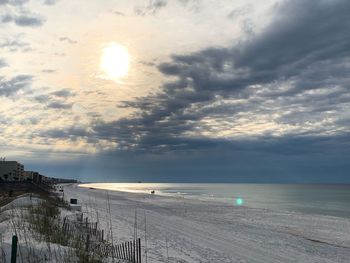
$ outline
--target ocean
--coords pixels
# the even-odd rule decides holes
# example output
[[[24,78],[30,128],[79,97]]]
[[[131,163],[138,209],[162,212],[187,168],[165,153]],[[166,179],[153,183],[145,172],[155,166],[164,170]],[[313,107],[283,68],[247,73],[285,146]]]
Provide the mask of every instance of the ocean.
[[[308,184],[304,185],[300,184],[232,184],[228,183],[222,184],[175,183],[95,183],[91,184],[84,184],[85,187],[90,187],[109,190],[113,190],[143,193],[149,193],[154,190],[155,194],[180,197],[191,198],[223,202],[234,206],[240,204],[248,207],[297,212],[343,217],[350,218],[350,185],[336,185],[328,184],[318,185]]]

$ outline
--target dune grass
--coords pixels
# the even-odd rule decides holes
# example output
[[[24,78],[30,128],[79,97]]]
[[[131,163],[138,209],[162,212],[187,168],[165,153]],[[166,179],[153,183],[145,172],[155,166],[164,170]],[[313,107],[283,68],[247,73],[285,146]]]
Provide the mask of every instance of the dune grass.
[[[64,209],[68,209],[68,204],[61,199],[56,198],[43,195],[40,202],[32,205],[26,209],[13,209],[11,218],[13,227],[19,238],[20,244],[19,250],[25,250],[25,256],[19,255],[24,257],[21,262],[33,263],[49,259],[53,259],[57,262],[98,263],[102,263],[104,258],[90,251],[86,251],[86,246],[84,240],[63,229],[62,225],[61,212]],[[34,243],[41,244],[41,251],[35,248]]]

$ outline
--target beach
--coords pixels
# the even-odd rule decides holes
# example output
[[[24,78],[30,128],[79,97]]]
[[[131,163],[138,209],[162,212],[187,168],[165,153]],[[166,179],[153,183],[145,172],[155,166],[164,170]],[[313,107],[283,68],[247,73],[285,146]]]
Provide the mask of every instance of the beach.
[[[80,187],[76,184],[64,185],[65,199],[77,198],[82,207],[84,213],[92,220],[98,221],[101,227],[105,229],[107,237],[117,243],[132,240],[135,235],[141,238],[143,249],[143,262],[157,262],[287,262],[348,262],[350,257],[350,220],[346,218],[283,211],[230,205],[221,202],[198,200],[181,196],[176,197],[155,195],[144,193],[135,193],[84,188]],[[147,256],[144,252],[147,245]]]

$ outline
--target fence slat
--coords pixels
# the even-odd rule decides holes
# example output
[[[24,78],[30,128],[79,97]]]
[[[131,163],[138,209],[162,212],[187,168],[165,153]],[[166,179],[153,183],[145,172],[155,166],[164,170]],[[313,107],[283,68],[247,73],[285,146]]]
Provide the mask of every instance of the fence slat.
[[[85,245],[85,250],[94,253],[98,254],[105,257],[110,257],[127,260],[133,263],[141,263],[141,239],[139,238],[129,241],[114,245],[110,243],[104,239],[104,230],[98,228],[98,222],[90,222],[88,217],[80,216],[81,222],[71,221],[66,217],[59,223],[59,227],[61,227],[65,234],[72,236],[82,241]]]
[[[132,249],[132,241],[129,241],[130,247],[130,256],[129,260],[132,261],[133,260]]]
[[[87,235],[86,242],[86,251],[89,251],[90,235]]]
[[[127,251],[128,255],[127,253],[127,259],[130,260],[130,242],[127,242]]]
[[[141,263],[141,238],[138,238],[138,263]]]
[[[129,260],[132,261],[132,243],[133,242],[129,241],[129,249],[130,247],[129,252]]]
[[[132,259],[134,263],[137,261],[135,261],[136,259],[136,240],[133,240],[132,245],[133,245],[133,249],[132,253],[133,251],[132,255],[133,253],[133,258]]]

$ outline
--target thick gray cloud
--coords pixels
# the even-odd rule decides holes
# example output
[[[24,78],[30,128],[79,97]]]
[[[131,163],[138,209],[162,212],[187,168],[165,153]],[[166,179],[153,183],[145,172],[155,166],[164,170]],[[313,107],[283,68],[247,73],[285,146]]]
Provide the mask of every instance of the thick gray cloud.
[[[43,25],[45,21],[46,20],[39,15],[35,14],[22,14],[13,18],[15,24],[19,26],[26,27],[38,27]]]
[[[70,138],[74,140],[75,138],[80,137],[84,137],[88,134],[84,128],[78,127],[80,128],[74,127],[73,127],[66,130],[61,129],[59,130],[54,130],[42,131],[40,134],[40,136],[47,138],[57,138],[61,139]]]
[[[308,90],[341,88],[342,92],[334,95],[333,101],[328,101],[327,107],[336,110],[338,101],[348,93],[350,36],[348,33],[350,28],[350,21],[347,17],[350,10],[350,3],[346,1],[285,1],[275,7],[275,17],[267,29],[244,42],[230,48],[209,48],[199,52],[185,55],[173,55],[171,62],[160,64],[158,69],[164,74],[178,79],[165,85],[162,93],[131,102],[126,102],[122,105],[140,109],[137,117],[106,123],[102,122],[94,124],[95,136],[114,139],[127,148],[162,150],[193,146],[190,139],[184,139],[183,133],[195,130],[196,121],[215,114],[218,109],[192,111],[194,105],[204,105],[212,103],[219,98],[244,98],[248,100],[253,97],[247,108],[251,109],[256,103],[271,99],[281,107],[286,106],[299,95]],[[299,100],[298,105],[305,118],[312,118],[312,114],[316,111],[324,112],[316,102],[311,104],[307,100],[303,102]],[[243,108],[221,107],[221,118],[234,116]],[[252,86],[268,86],[269,91],[261,95],[259,89],[251,90]],[[288,88],[282,90],[277,87],[288,84]],[[282,121],[288,123],[288,116],[284,116]],[[304,95],[307,97],[315,99],[315,96]],[[345,104],[350,100],[345,96]],[[305,105],[310,106],[306,111]],[[320,118],[324,117],[321,113]]]
[[[18,75],[8,80],[0,76],[0,96],[4,96],[8,97],[15,94],[16,93],[20,90],[22,90],[30,86],[32,82],[33,76],[29,75]]]
[[[248,139],[231,141],[223,140],[194,140],[190,142],[193,147],[192,152],[185,148],[178,150],[174,153],[153,154],[151,150],[140,154],[128,151],[107,152],[91,156],[84,156],[77,161],[77,166],[66,172],[68,178],[73,173],[80,178],[101,181],[100,175],[104,174],[106,180],[131,182],[140,180],[146,182],[255,182],[307,183],[311,182],[322,183],[340,183],[349,182],[348,171],[349,166],[348,157],[350,153],[349,134],[335,137],[287,137],[279,138],[265,137],[258,140]],[[49,132],[42,132],[42,136],[49,138],[69,139],[74,140],[78,135],[82,138],[93,138],[84,128],[73,127],[68,130],[57,130]],[[51,172],[52,164],[47,163],[47,167],[43,167],[43,171]],[[57,166],[52,172],[57,169],[62,172]],[[76,173],[82,169],[81,173]],[[62,166],[66,167],[67,163]]]
[[[39,27],[43,25],[44,24],[46,20],[41,16],[37,14],[27,13],[21,13],[17,15],[13,15],[7,14],[1,17],[1,22],[6,23],[14,22],[17,26],[26,27]]]
[[[218,169],[226,169],[227,174],[235,171],[243,174],[258,168],[267,173],[273,172],[277,174],[292,164],[293,168],[290,173],[306,172],[334,171],[335,167],[350,168],[345,157],[349,155],[349,143],[350,77],[348,73],[350,69],[350,21],[348,17],[350,10],[350,2],[343,0],[328,1],[310,0],[291,0],[281,2],[274,7],[275,18],[264,30],[233,46],[225,48],[208,48],[194,53],[173,55],[170,61],[157,66],[163,75],[171,77],[172,81],[161,87],[161,92],[131,101],[125,102],[120,106],[134,108],[137,112],[131,117],[109,122],[101,120],[94,121],[88,130],[69,129],[63,132],[48,131],[43,134],[54,136],[87,137],[95,140],[104,139],[117,142],[119,149],[114,154],[119,157],[118,153],[169,154],[169,159],[180,154],[189,160],[187,168],[191,167],[190,162],[194,162],[197,155],[201,171],[210,168],[206,163]],[[219,124],[209,122],[205,125],[199,123],[204,120],[212,119],[229,123],[229,127],[234,129],[243,114],[250,124],[254,124],[256,118],[260,121],[274,115],[274,124],[287,126],[276,136],[274,132],[264,133],[255,132],[250,137],[248,128],[243,136],[226,139],[215,135],[217,129],[222,129]],[[211,132],[212,137],[205,137],[200,134],[204,132]],[[185,163],[183,159],[179,163]]]

